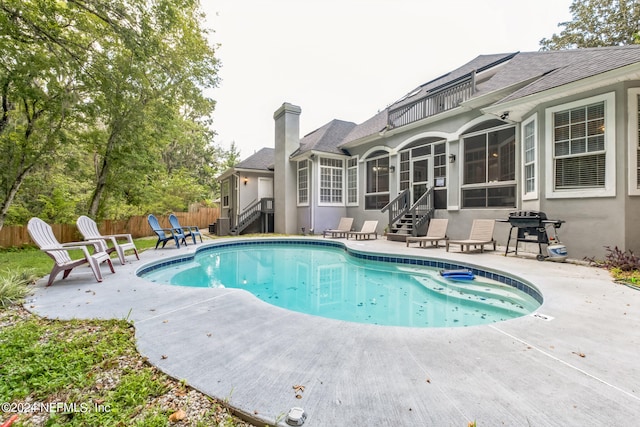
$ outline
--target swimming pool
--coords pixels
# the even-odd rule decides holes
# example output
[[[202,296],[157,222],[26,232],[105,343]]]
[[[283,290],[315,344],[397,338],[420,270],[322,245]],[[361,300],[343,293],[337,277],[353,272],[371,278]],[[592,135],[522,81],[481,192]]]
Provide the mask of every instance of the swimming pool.
[[[266,239],[216,243],[200,247],[194,255],[176,258],[142,267],[137,274],[153,282],[175,285],[197,287],[237,288],[246,290],[267,303],[293,311],[347,321],[392,326],[433,327],[471,326],[497,322],[531,314],[542,302],[542,296],[534,286],[504,273],[484,270],[476,267],[420,257],[380,255],[352,249],[339,242],[314,239]],[[477,276],[473,281],[453,281],[441,277],[438,270],[468,268]]]

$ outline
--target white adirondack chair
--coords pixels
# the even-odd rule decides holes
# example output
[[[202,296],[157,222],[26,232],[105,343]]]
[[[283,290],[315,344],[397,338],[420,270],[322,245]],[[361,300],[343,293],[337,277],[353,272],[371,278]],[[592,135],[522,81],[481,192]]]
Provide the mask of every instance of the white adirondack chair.
[[[125,252],[129,250],[133,250],[137,259],[140,260],[139,255],[131,234],[125,234],[103,235],[99,232],[96,222],[92,219],[84,215],[79,217],[76,223],[78,228],[85,240],[101,240],[105,242],[105,245],[109,240],[112,244],[112,248],[107,245],[107,253],[116,252],[120,261],[123,265],[126,263]]]
[[[96,279],[99,283],[103,280],[100,268],[100,263],[107,262],[110,268],[112,273],[115,273],[111,260],[106,251],[106,246],[104,242],[100,240],[77,242],[73,242],[62,244],[56,238],[51,227],[41,219],[34,217],[29,220],[27,228],[30,236],[40,249],[54,260],[54,265],[49,276],[47,286],[51,285],[60,271],[64,271],[63,279],[69,276],[72,269],[85,263],[89,264]],[[69,250],[82,250],[84,257],[73,261],[69,255]],[[94,245],[94,252],[92,255],[87,248]]]

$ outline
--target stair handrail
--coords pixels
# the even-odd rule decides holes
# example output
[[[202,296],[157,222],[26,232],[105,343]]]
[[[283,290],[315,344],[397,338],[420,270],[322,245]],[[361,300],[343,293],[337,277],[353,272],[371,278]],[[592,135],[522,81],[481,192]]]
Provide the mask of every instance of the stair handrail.
[[[400,193],[400,194],[381,209],[381,212],[389,211],[389,221],[388,226],[389,228],[400,218],[408,211],[409,207],[409,198],[410,194],[409,189],[406,189]]]
[[[257,218],[263,213],[274,213],[274,198],[262,198],[255,201],[249,206],[239,215],[237,224],[234,228],[234,234],[239,234]]]
[[[434,208],[434,192],[433,187],[430,187],[423,195],[419,197],[409,209],[407,213],[412,217],[412,235],[416,237],[418,228],[426,223],[433,216]]]
[[[261,200],[259,200],[254,203],[245,209],[238,217],[238,222],[235,228],[237,233],[243,230],[248,223],[252,222],[255,217],[260,214],[261,210],[262,204]]]

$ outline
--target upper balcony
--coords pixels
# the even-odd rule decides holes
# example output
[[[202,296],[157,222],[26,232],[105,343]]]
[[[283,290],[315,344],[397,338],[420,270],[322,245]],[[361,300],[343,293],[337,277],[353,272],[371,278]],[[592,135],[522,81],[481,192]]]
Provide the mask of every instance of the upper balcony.
[[[388,128],[391,129],[401,127],[452,109],[459,106],[462,102],[468,99],[475,93],[476,85],[476,73],[472,72],[446,84],[429,90],[426,95],[409,103],[390,108],[388,116]]]

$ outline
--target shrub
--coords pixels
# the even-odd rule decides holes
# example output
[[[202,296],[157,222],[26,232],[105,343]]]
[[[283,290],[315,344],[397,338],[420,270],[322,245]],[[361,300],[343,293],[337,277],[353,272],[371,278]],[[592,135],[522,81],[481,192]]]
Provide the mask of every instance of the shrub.
[[[605,246],[606,251],[605,260],[603,261],[598,261],[593,258],[584,258],[594,265],[606,268],[610,270],[615,269],[619,271],[628,272],[636,270],[640,270],[640,258],[634,254],[631,250],[625,251],[620,250],[616,245],[613,249],[609,246]]]
[[[35,283],[37,277],[29,270],[23,270],[19,271],[15,270],[4,270],[0,275],[0,307],[5,307],[20,302],[29,292],[29,285]]]

